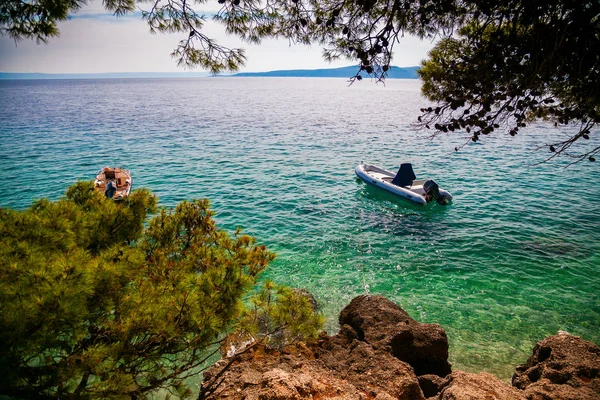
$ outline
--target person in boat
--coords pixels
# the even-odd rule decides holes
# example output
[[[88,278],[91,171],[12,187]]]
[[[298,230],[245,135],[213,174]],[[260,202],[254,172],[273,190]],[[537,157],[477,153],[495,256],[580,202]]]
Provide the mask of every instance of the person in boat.
[[[108,198],[113,198],[116,193],[117,188],[116,187],[115,183],[112,181],[108,181],[106,187],[105,192],[105,196]]]

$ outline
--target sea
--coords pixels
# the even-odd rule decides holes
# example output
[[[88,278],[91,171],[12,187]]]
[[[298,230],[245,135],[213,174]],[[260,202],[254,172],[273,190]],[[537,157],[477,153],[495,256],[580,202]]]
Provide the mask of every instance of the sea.
[[[231,232],[239,227],[278,254],[262,278],[309,290],[320,304],[329,334],[338,331],[338,314],[356,295],[385,295],[422,323],[439,323],[447,332],[453,369],[490,372],[508,381],[519,364],[525,363],[537,341],[563,330],[600,345],[600,164],[563,157],[553,159],[545,144],[565,138],[573,129],[536,122],[514,137],[500,133],[482,137],[480,142],[470,143],[465,131],[433,137],[432,132],[415,127],[420,108],[431,104],[420,95],[420,80],[388,80],[384,84],[366,80],[350,85],[346,79],[208,77],[185,79],[105,79],[0,81],[0,207],[23,210],[38,198],[59,199],[76,180],[91,180],[103,166],[118,166],[132,171],[134,188],[146,187],[157,195],[162,206],[169,208],[183,200],[209,198],[220,226]],[[353,168],[362,161],[395,171],[401,163],[412,163],[418,179],[431,178],[454,195],[451,205],[414,206],[357,180]],[[574,152],[600,144],[597,130],[590,140],[572,147]]]

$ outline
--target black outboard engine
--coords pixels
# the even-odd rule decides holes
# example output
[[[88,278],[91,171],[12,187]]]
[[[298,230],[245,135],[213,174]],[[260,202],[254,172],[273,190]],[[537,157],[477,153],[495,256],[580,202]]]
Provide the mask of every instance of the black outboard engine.
[[[423,188],[426,194],[436,200],[437,203],[441,205],[447,205],[450,200],[445,194],[440,193],[438,184],[432,180],[428,180],[423,184]]]

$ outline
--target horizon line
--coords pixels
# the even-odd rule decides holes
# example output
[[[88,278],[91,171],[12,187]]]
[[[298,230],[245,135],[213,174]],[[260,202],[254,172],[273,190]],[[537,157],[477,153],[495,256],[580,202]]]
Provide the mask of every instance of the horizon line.
[[[191,75],[222,76],[228,76],[243,73],[265,73],[287,71],[307,71],[330,70],[334,70],[352,67],[358,67],[358,65],[347,65],[347,66],[327,68],[297,68],[279,69],[260,71],[239,71],[227,73],[212,74],[211,72],[205,71],[127,71],[105,72],[24,72],[0,71],[0,75],[79,75],[110,75],[141,74],[168,74]],[[394,65],[390,67],[395,67],[404,69],[409,68],[421,68],[417,65],[399,67]]]

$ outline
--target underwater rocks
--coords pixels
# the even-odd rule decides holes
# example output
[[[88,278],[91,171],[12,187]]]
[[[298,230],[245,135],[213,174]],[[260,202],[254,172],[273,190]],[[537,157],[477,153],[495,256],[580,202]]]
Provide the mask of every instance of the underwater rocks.
[[[337,335],[330,336],[323,332],[318,339],[305,343],[297,343],[280,350],[258,346],[234,359],[222,359],[205,373],[204,382],[221,382],[205,399],[283,400],[288,399],[366,399],[441,400],[559,400],[600,400],[600,347],[563,332],[538,342],[526,364],[518,367],[513,379],[513,386],[488,373],[475,374],[451,370],[448,360],[448,343],[445,331],[438,324],[422,324],[414,320],[396,304],[381,296],[358,296],[339,314],[340,330]]]

